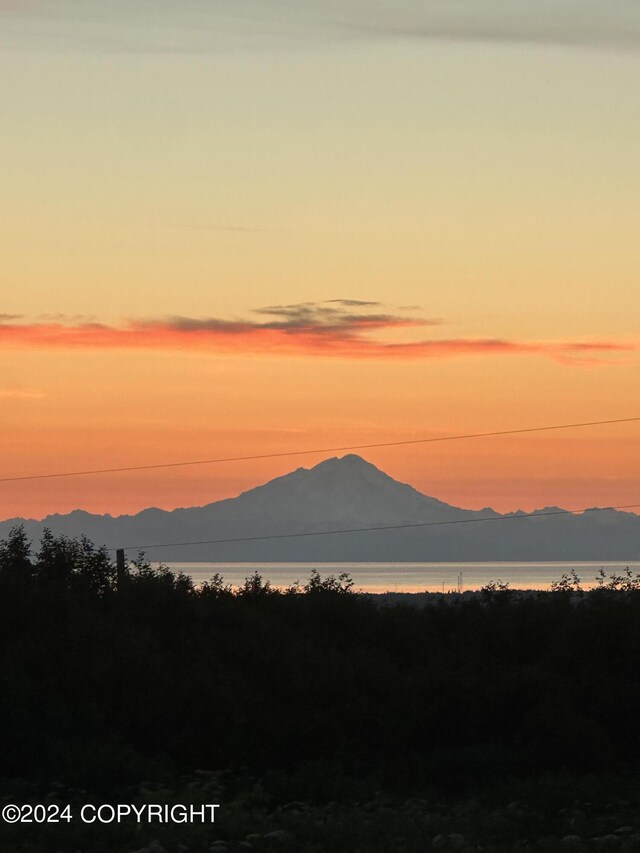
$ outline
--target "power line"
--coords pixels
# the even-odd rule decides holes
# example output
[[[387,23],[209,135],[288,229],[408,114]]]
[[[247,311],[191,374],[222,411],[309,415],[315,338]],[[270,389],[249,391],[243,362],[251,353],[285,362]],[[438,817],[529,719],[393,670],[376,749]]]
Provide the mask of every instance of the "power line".
[[[146,550],[154,548],[180,547],[194,545],[224,544],[259,541],[302,538],[306,537],[406,529],[475,523],[495,522],[563,515],[574,515],[611,510],[622,510],[640,507],[640,504],[632,504],[606,507],[597,507],[575,510],[552,510],[544,512],[521,513],[510,515],[428,522],[422,522],[354,528],[278,534],[208,540],[125,546],[120,548],[108,548],[107,551],[124,550]]]
[[[362,450],[396,446],[401,446],[501,436],[585,427],[635,422],[640,421],[640,416],[635,417],[525,428],[476,433],[423,438],[397,441],[300,450],[272,453],[177,462],[64,472],[27,475],[0,478],[0,483],[42,479],[128,472],[243,461],[248,461],[354,450]]]

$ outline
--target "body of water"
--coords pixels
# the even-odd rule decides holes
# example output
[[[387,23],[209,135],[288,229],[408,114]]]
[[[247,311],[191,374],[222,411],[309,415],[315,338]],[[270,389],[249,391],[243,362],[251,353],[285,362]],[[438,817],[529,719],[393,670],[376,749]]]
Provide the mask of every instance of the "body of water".
[[[490,581],[502,580],[515,589],[548,589],[553,581],[575,568],[584,588],[594,587],[597,574],[602,567],[607,575],[622,574],[628,566],[634,574],[640,572],[640,562],[488,562],[476,563],[454,562],[428,563],[208,563],[167,563],[170,569],[188,574],[198,583],[208,580],[215,573],[222,575],[225,581],[235,587],[242,584],[247,576],[257,572],[274,587],[285,588],[298,581],[303,584],[307,581],[312,570],[316,569],[322,577],[347,572],[354,581],[354,589],[369,592],[425,592],[457,591],[460,583],[463,590],[479,589]]]

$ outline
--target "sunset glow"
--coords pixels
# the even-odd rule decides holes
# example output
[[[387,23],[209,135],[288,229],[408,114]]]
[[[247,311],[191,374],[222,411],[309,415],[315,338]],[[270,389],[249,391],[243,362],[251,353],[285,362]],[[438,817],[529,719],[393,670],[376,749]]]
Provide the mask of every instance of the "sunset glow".
[[[480,22],[442,4],[380,4],[374,21],[362,22],[358,3],[321,4],[322,14],[311,15],[306,4],[243,2],[240,15],[228,4],[159,4],[149,24],[150,4],[76,4],[0,4],[6,33],[0,55],[6,85],[0,95],[5,124],[0,144],[6,180],[3,189],[0,421],[3,477],[305,450],[639,415],[639,191],[638,32],[613,9],[582,16],[569,38],[560,18],[531,17],[523,3],[497,27],[493,2]],[[362,454],[393,476],[435,497],[463,507],[529,510],[553,504],[569,508],[640,502],[639,423],[562,432],[372,450]],[[114,514],[205,504],[324,458],[320,455],[0,484],[0,517],[37,517],[78,508]]]

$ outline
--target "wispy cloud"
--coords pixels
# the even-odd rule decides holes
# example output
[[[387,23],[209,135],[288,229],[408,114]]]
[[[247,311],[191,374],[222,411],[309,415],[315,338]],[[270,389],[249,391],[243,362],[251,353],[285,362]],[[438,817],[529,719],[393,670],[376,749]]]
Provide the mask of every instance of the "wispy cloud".
[[[344,359],[423,360],[456,357],[527,355],[546,356],[566,365],[627,364],[630,356],[640,350],[640,343],[633,341],[590,340],[517,340],[487,337],[396,339],[398,330],[422,330],[442,325],[440,320],[390,313],[349,310],[348,305],[306,302],[298,304],[269,306],[254,310],[252,319],[197,318],[178,316],[163,318],[132,319],[119,326],[95,322],[63,323],[59,322],[5,323],[0,325],[0,347],[5,349],[94,350],[119,349],[160,350],[221,354],[340,358]],[[357,300],[339,300],[348,304]]]
[[[46,395],[42,390],[33,388],[0,388],[0,399],[14,399],[19,400],[40,399]]]
[[[326,301],[322,303],[307,302],[288,305],[277,305],[256,309],[253,313],[274,319],[258,323],[257,328],[288,331],[289,333],[318,335],[330,338],[352,339],[365,331],[439,325],[441,321],[437,319],[416,318],[386,313],[354,313],[345,309],[380,305],[380,303],[341,299]],[[339,307],[328,307],[329,302],[338,303]]]
[[[36,318],[40,321],[68,324],[89,323],[94,322],[98,319],[94,315],[82,314],[71,314],[58,312],[56,313],[42,313]]]
[[[324,300],[324,304],[338,304],[347,307],[369,307],[380,306],[382,303],[374,301],[368,301],[353,299],[331,299],[329,300]]]
[[[11,24],[14,36],[41,46],[90,47],[116,51],[179,52],[208,52],[218,50],[251,49],[262,46],[344,39],[376,40],[395,38],[437,39],[554,44],[634,49],[640,45],[640,8],[636,0],[508,0],[367,0],[214,0],[136,0],[110,0],[109,4],[98,0],[31,0],[20,3],[0,0],[0,12]]]
[[[318,11],[318,5],[310,0],[296,0],[319,20],[331,20],[336,24],[368,38],[394,37],[502,42],[528,42],[538,44],[626,48],[631,49],[640,46],[640,10],[634,0],[614,0],[608,3],[601,0],[509,0],[508,4],[500,0],[383,0],[373,3],[363,0],[326,0]],[[281,7],[289,4],[289,0],[273,0]]]

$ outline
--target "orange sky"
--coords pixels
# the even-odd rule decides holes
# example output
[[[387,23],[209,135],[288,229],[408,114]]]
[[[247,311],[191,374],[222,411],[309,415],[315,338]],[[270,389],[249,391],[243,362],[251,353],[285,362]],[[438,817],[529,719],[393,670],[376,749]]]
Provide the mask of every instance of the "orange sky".
[[[636,374],[633,365],[563,363],[537,354],[494,354],[432,359],[336,358],[266,354],[238,356],[166,350],[147,352],[40,349],[11,353],[26,383],[18,394],[2,397],[3,476],[191,460],[390,441],[636,415],[632,398]],[[434,496],[462,506],[530,509],[551,504],[567,507],[634,503],[638,497],[637,425],[629,423],[560,432],[362,451],[363,455],[394,476]],[[3,516],[35,515],[81,508],[115,514],[154,505],[167,508],[198,504],[229,496],[301,465],[308,467],[328,454],[109,475],[3,484]]]
[[[305,4],[247,3],[241,19],[227,3],[213,4],[205,16],[193,0],[159,6],[151,27],[139,26],[140,5],[71,4],[61,1],[54,17],[35,1],[0,7],[7,42],[0,49],[2,115],[3,219],[0,240],[4,300],[0,306],[0,477],[401,440],[421,437],[638,416],[640,329],[639,169],[638,44],[623,7],[606,8],[591,1],[563,5],[563,23],[551,7],[515,2],[508,23],[495,0],[482,0],[484,14],[474,23],[439,4],[376,3],[377,27],[362,28],[360,3],[323,4],[327,19],[308,17]],[[362,454],[394,476],[452,504],[504,509],[640,503],[639,426],[628,424],[557,433],[373,450]],[[170,508],[217,500],[324,457],[316,456],[91,477],[0,483],[0,517],[41,516],[78,508],[117,514],[155,505]]]

